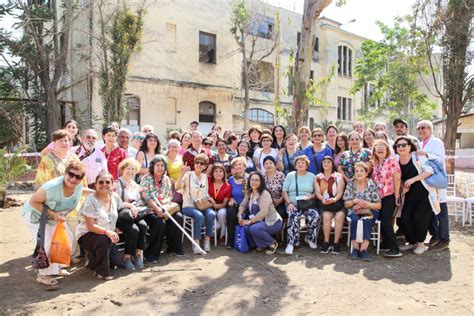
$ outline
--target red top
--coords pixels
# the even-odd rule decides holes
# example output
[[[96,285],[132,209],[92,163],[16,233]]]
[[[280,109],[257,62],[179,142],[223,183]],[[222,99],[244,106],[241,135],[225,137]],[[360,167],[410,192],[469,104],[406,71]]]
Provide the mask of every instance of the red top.
[[[112,151],[110,154],[106,153],[105,147],[104,146],[101,150],[104,154],[107,160],[107,162],[108,172],[113,176],[114,180],[118,180],[119,176],[118,171],[118,166],[122,160],[126,159],[127,155],[126,156],[126,151],[118,146],[116,146]]]
[[[231,185],[227,182],[223,183],[218,190],[215,189],[214,184],[211,180],[209,176],[208,179],[208,192],[209,194],[218,204],[223,203],[225,198],[231,198],[231,193],[232,189]]]
[[[183,164],[187,164],[191,169],[193,171],[195,170],[194,165],[194,159],[196,155],[200,154],[204,154],[208,156],[209,160],[208,165],[209,165],[213,164],[214,160],[211,151],[206,148],[201,148],[201,149],[199,153],[196,149],[191,146],[190,147],[184,154],[183,157]]]

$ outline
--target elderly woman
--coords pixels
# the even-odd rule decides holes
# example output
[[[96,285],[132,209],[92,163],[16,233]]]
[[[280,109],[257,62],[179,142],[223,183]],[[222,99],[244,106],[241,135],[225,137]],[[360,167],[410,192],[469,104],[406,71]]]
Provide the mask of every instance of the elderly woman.
[[[173,181],[177,181],[179,177],[183,164],[182,156],[180,154],[179,156],[179,151],[180,145],[178,141],[174,139],[173,139],[168,142],[168,149],[166,153],[167,163],[167,171],[168,175],[172,180]]]
[[[273,140],[271,136],[267,134],[263,134],[260,139],[262,147],[255,150],[253,158],[253,161],[258,171],[263,172],[264,170],[263,161],[265,157],[269,156],[273,157],[276,162],[277,160],[279,170],[283,170],[283,166],[282,161],[278,159],[279,155],[279,151],[271,147]]]
[[[166,174],[167,162],[165,157],[161,155],[157,155],[150,161],[149,170],[149,174],[145,175],[140,183],[140,192],[142,200],[148,208],[143,217],[149,227],[148,245],[144,251],[145,260],[151,263],[157,262],[160,255],[164,238],[166,235],[167,249],[167,253],[174,253],[179,256],[184,255],[182,248],[182,234],[180,229],[171,220],[167,220],[162,206],[171,202],[173,195],[173,189],[171,180]],[[183,220],[181,212],[178,212],[171,215],[181,227]]]
[[[147,133],[145,138],[137,154],[136,160],[140,163],[141,167],[139,174],[141,175],[148,174],[149,170],[149,166],[151,161],[156,154],[161,154],[161,144],[157,135],[153,133]]]
[[[297,138],[295,134],[291,132],[286,138],[286,144],[284,149],[282,153],[283,171],[285,175],[285,177],[288,173],[296,170],[294,165],[294,161],[296,157],[302,155],[302,151],[297,148]]]
[[[105,156],[107,161],[108,172],[113,175],[114,180],[117,180],[119,175],[118,172],[118,166],[122,160],[126,159],[126,151],[120,147],[117,143],[117,128],[110,126],[104,128],[102,132],[102,137],[104,141],[105,146],[101,149]]]
[[[227,181],[227,176],[225,167],[222,164],[216,163],[211,167],[210,175],[208,181],[208,192],[214,209],[217,214],[217,228],[215,229],[220,229],[220,240],[224,237],[227,229],[226,226],[226,208],[231,196],[232,187]]]
[[[70,146],[76,146],[81,145],[82,141],[80,135],[79,125],[78,125],[77,121],[73,120],[68,120],[64,125],[64,130],[69,134],[70,138]],[[55,144],[54,139],[50,144],[41,151],[40,156],[42,157],[55,150]]]
[[[209,252],[210,250],[210,239],[214,234],[214,224],[216,216],[215,212],[212,207],[202,210],[197,209],[195,204],[197,200],[204,200],[209,199],[208,188],[208,178],[204,171],[205,171],[208,165],[209,159],[206,154],[197,154],[194,159],[194,164],[195,170],[192,172],[188,166],[184,166],[178,181],[176,181],[175,186],[176,190],[181,190],[183,197],[183,214],[194,219],[194,234],[193,238],[198,245],[201,239],[201,229],[204,223],[206,230],[204,240],[204,251]],[[193,243],[193,254],[201,254],[201,251]]]
[[[316,176],[315,187],[315,195],[319,202],[319,208],[323,218],[323,222],[324,242],[321,249],[321,253],[327,253],[332,249],[333,254],[340,254],[340,247],[339,243],[344,223],[345,215],[345,211],[342,199],[342,196],[344,192],[345,183],[341,174],[337,172],[335,164],[331,156],[327,156],[323,158],[321,165],[321,173]],[[332,246],[329,244],[330,238],[331,226],[333,218],[335,222],[335,231],[334,242]]]
[[[315,203],[310,203],[315,199],[314,186],[315,175],[307,171],[310,163],[307,157],[303,155],[295,158],[295,165],[296,171],[289,173],[286,177],[283,185],[282,194],[287,206],[288,218],[287,235],[288,233],[288,243],[284,253],[289,255],[293,254],[294,246],[299,245],[300,235],[300,216],[304,215],[307,221],[308,231],[305,240],[313,250],[317,248],[317,237],[319,222],[319,215],[316,209]]]
[[[114,178],[108,173],[102,172],[97,175],[95,193],[87,198],[78,213],[81,221],[76,229],[76,235],[79,245],[86,251],[87,263],[87,267],[94,271],[94,275],[99,279],[104,281],[113,279],[111,273],[109,257],[112,245],[119,241],[119,235],[115,232],[118,215],[118,210],[122,208],[122,202],[118,194],[112,192]]]
[[[325,136],[321,128],[315,128],[312,132],[311,136],[312,136],[313,145],[308,147],[304,149],[303,154],[307,156],[310,162],[309,166],[308,171],[316,175],[320,173],[319,169],[321,164],[322,159],[326,156],[333,156],[333,150],[327,144],[323,144]]]
[[[228,238],[226,247],[229,249],[232,249],[234,245],[234,239],[235,227],[237,224],[237,215],[239,206],[242,202],[244,198],[246,190],[247,174],[245,173],[246,167],[246,157],[237,157],[232,160],[231,164],[233,172],[233,176],[230,177],[228,182],[231,186],[231,197],[228,203],[226,219],[226,222],[228,234]]]
[[[284,173],[276,169],[276,163],[273,157],[269,156],[264,159],[265,174],[264,172],[263,176],[265,182],[265,186],[270,193],[274,207],[275,207],[281,218],[285,220],[287,216],[286,208],[282,194],[282,190],[285,177]]]
[[[118,210],[117,228],[124,233],[125,239],[125,247],[122,265],[127,271],[134,271],[136,267],[139,269],[143,268],[143,251],[145,248],[145,242],[147,225],[140,214],[143,209],[141,205],[140,186],[134,180],[140,168],[140,164],[135,159],[127,158],[120,163],[118,168],[120,175],[119,179],[114,184],[114,190],[121,198],[123,207]]]
[[[265,252],[270,255],[275,253],[278,247],[278,242],[274,239],[274,235],[279,232],[282,226],[282,219],[273,205],[271,195],[266,189],[263,176],[259,172],[254,172],[250,174],[247,186],[247,192],[243,201],[239,207],[238,218],[239,224],[244,227],[250,246],[259,249],[269,248]],[[248,216],[244,216],[244,212],[246,212]]]
[[[297,149],[302,151],[303,150],[307,148],[308,146],[312,146],[312,144],[310,140],[311,135],[311,131],[309,127],[305,126],[303,126],[299,128],[298,133],[299,142],[296,146]]]
[[[412,249],[415,254],[422,255],[427,249],[424,243],[428,230],[432,211],[439,211],[439,203],[436,196],[435,190],[429,187],[424,180],[433,174],[433,170],[424,157],[418,157],[414,154],[417,148],[415,144],[411,138],[406,136],[400,136],[395,140],[394,149],[399,157],[400,168],[403,185],[402,198],[401,226],[408,244],[399,249],[403,251]]]
[[[344,202],[344,206],[348,209],[348,213],[351,220],[351,241],[353,249],[349,256],[354,260],[360,259],[364,261],[371,261],[367,251],[371,235],[372,226],[378,218],[381,206],[381,202],[377,186],[373,181],[368,178],[368,174],[369,170],[365,163],[359,162],[355,164],[355,174],[354,179],[347,184],[343,198]]]
[[[218,163],[224,166],[225,170],[226,170],[226,174],[230,174],[231,168],[231,162],[233,157],[229,154],[227,152],[227,144],[224,140],[219,138],[216,143],[217,145],[217,153],[213,155],[214,159],[214,163]]]
[[[240,140],[238,144],[238,156],[236,157],[244,157],[246,161],[246,167],[245,172],[248,173],[255,171],[256,171],[256,167],[253,161],[247,154],[249,150],[250,146],[248,141],[244,140]]]
[[[80,161],[72,160],[66,166],[64,175],[51,180],[43,184],[31,197],[29,201],[24,205],[23,212],[23,217],[24,221],[30,230],[34,238],[36,238],[40,225],[41,217],[43,211],[47,212],[46,222],[44,235],[44,246],[47,256],[49,256],[51,241],[57,224],[65,221],[65,216],[70,212],[76,208],[82,193],[83,187],[81,181],[85,175],[85,168]],[[53,263],[47,268],[37,270],[38,275],[37,280],[40,283],[49,286],[56,286],[59,282],[52,276],[57,275],[69,274],[67,272],[60,270],[60,265]],[[67,226],[65,226],[72,248],[72,243],[74,239],[73,234]]]
[[[349,142],[349,150],[345,151],[340,158],[338,166],[338,172],[342,174],[346,183],[351,182],[354,176],[355,170],[355,164],[358,162],[369,162],[371,155],[371,151],[365,148],[361,148],[362,136],[356,130],[348,134]]]
[[[227,152],[230,156],[235,157],[239,155],[238,149],[238,145],[239,141],[236,135],[232,134],[231,134],[226,138],[224,138],[227,144]]]
[[[395,208],[400,205],[400,166],[396,157],[392,156],[387,142],[383,140],[376,140],[373,147],[372,158],[373,167],[372,174],[372,180],[377,185],[379,195],[381,199],[381,208],[380,213],[382,240],[381,249],[389,249],[383,256],[391,258],[401,256],[393,227],[393,220],[395,213]]]

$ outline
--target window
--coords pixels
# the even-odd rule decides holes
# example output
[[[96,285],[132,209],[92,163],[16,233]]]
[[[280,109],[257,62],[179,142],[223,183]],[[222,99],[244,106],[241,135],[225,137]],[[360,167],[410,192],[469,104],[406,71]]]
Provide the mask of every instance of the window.
[[[214,123],[215,121],[215,104],[211,102],[207,101],[204,101],[199,103],[199,122]]]
[[[314,50],[315,52],[319,52],[319,37],[315,36],[314,41]]]
[[[310,118],[309,120],[309,124],[310,130],[313,130],[315,126],[314,118]]]
[[[348,98],[340,97],[338,97],[337,114],[337,116],[338,120],[347,121],[352,121],[352,99]]]
[[[252,90],[262,91],[269,92],[274,92],[274,71],[273,64],[269,62],[261,61],[248,61],[248,72],[249,88]]]
[[[251,34],[254,35],[264,38],[268,39],[272,39],[274,28],[274,19],[269,17],[266,17],[262,15],[258,14],[252,28]]]
[[[199,32],[199,61],[203,63],[207,63],[216,64],[216,35],[214,34],[207,33],[203,32]]]
[[[260,123],[268,125],[273,125],[274,123],[274,116],[272,113],[262,109],[255,108],[249,110],[249,119],[258,123]]]
[[[140,124],[140,98],[136,95],[127,94],[129,95],[125,95],[125,108],[127,113],[124,117],[121,123],[122,126],[128,128],[133,132],[138,131]]]
[[[169,52],[176,52],[176,24],[166,23],[166,50]]]
[[[352,49],[346,46],[338,46],[338,74],[343,76],[352,77]]]

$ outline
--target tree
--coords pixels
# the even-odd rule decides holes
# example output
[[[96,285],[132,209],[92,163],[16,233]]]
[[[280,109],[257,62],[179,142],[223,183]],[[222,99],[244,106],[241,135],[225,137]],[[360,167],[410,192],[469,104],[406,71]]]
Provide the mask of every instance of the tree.
[[[431,88],[427,83],[427,87],[433,95],[441,99],[445,126],[444,143],[446,149],[454,152],[459,118],[465,106],[472,97],[473,83],[473,75],[467,73],[467,67],[472,63],[472,51],[468,50],[471,39],[474,8],[472,1],[466,0],[418,0],[414,7],[411,29],[413,35],[412,46],[419,55],[426,58],[428,65],[428,73],[432,78],[435,88]],[[441,60],[437,59],[435,55],[441,49]],[[442,80],[437,79],[436,73],[442,72]]]
[[[390,122],[399,116],[409,120],[415,117],[422,119],[432,118],[432,112],[437,105],[430,101],[426,95],[419,89],[418,82],[420,78],[420,72],[426,64],[426,58],[413,53],[409,46],[410,36],[410,29],[406,25],[406,20],[396,17],[393,29],[381,22],[377,22],[384,37],[380,42],[369,40],[363,41],[361,49],[361,57],[356,61],[355,74],[356,79],[351,91],[352,95],[361,90],[364,94],[364,106],[360,111],[360,119],[366,122],[373,122],[377,115],[388,114]]]
[[[2,51],[7,51],[21,60],[35,76],[41,85],[42,90],[41,101],[46,104],[46,111],[44,118],[48,141],[53,131],[61,127],[59,94],[66,88],[60,86],[61,80],[66,70],[66,61],[68,54],[69,41],[73,14],[73,3],[69,0],[59,2],[53,1],[43,1],[39,0],[19,1],[11,0],[0,6],[0,15],[10,15],[19,21],[15,26],[15,30],[23,33],[19,39],[12,32],[2,29],[0,35],[0,47]]]
[[[273,85],[274,71],[273,64],[263,61],[273,53],[278,42],[279,34],[278,29],[270,28],[263,11],[256,6],[255,4],[245,0],[236,0],[232,3],[231,12],[231,31],[238,45],[238,50],[242,55],[242,87],[244,90],[244,130],[249,129],[250,90],[253,89],[269,91],[273,91]],[[278,16],[277,17],[277,22],[272,25],[279,25]]]

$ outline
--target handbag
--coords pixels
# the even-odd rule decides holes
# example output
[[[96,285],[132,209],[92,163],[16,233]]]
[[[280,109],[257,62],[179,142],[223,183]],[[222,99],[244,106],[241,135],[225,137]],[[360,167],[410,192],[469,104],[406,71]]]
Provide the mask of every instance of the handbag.
[[[360,217],[369,217],[373,216],[372,211],[368,208],[364,208],[366,209],[360,209],[356,214],[355,210],[354,213]],[[355,192],[356,186],[355,180],[353,180],[352,185],[352,197],[354,200],[356,196]]]
[[[297,200],[297,209],[300,211],[306,211],[310,209],[316,209],[316,201],[314,200],[309,200],[303,199],[305,200]],[[297,172],[295,172],[296,191],[296,195],[297,197],[299,196],[298,187],[298,181]]]
[[[235,227],[234,246],[233,244],[234,248],[235,249],[239,252],[243,253],[247,253],[249,251],[249,247],[244,227],[240,225],[236,225]]]
[[[434,172],[432,175],[425,179],[426,184],[431,187],[439,189],[446,189],[448,185],[447,176],[445,171],[441,163],[435,160],[428,160],[428,163],[432,168]]]
[[[50,264],[44,246],[44,240],[46,220],[47,211],[47,207],[45,205],[42,212],[40,224],[37,235],[37,241],[34,252],[32,258],[31,264],[34,269],[44,269],[48,268]]]
[[[213,206],[210,200],[208,199],[197,199],[193,202],[195,206],[198,210],[203,211]],[[189,189],[188,189],[190,200],[192,200],[191,191],[191,172],[189,175]]]
[[[160,207],[163,210],[165,214],[164,219],[167,220],[169,219],[169,216],[171,216],[178,212],[180,209],[179,203],[178,205],[177,203],[170,201],[171,202],[162,203],[156,198],[154,199],[159,208]]]
[[[62,264],[69,267],[71,259],[71,249],[69,239],[67,235],[66,230],[63,223],[58,223],[52,238],[50,250],[50,262],[55,263]]]

